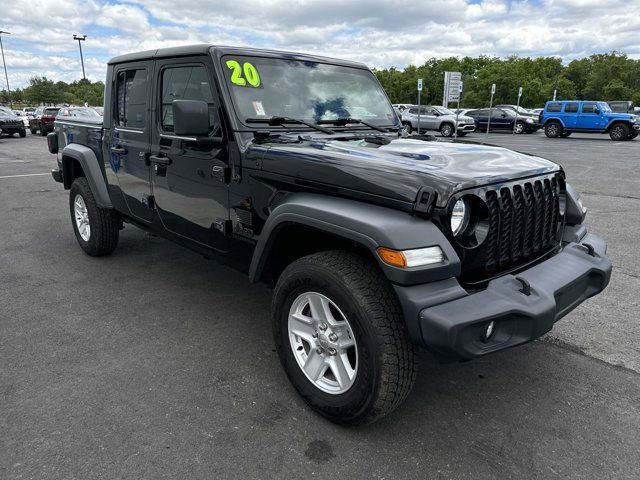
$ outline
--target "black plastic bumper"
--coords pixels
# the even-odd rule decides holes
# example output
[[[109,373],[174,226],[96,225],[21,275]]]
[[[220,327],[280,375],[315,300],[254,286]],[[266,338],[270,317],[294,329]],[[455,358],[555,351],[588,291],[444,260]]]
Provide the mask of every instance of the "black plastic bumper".
[[[59,183],[63,183],[63,180],[62,171],[58,169],[53,169],[51,172],[52,176],[55,181]]]
[[[580,242],[567,244],[562,251],[551,258],[515,275],[506,275],[490,282],[485,290],[476,293],[459,295],[462,289],[450,284],[440,290],[441,302],[420,310],[418,316],[418,325],[408,329],[415,339],[419,327],[419,342],[431,350],[449,357],[468,359],[529,342],[551,330],[553,324],[586,299],[601,292],[608,284],[612,268],[611,262],[606,256],[606,243],[598,237],[587,234]],[[487,327],[492,320],[494,324],[493,334],[486,340],[485,335]]]

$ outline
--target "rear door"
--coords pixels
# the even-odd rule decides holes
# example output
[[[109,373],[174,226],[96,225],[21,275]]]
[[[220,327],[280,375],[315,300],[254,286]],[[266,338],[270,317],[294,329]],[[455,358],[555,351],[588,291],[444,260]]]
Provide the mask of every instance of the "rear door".
[[[163,225],[169,231],[206,246],[225,251],[228,243],[224,231],[229,228],[228,167],[228,155],[226,147],[198,144],[194,138],[175,135],[173,119],[172,102],[180,99],[205,101],[209,106],[209,136],[223,136],[222,128],[219,114],[220,110],[219,97],[215,84],[211,59],[207,56],[195,56],[186,58],[161,60],[156,61],[154,86],[155,116],[151,157],[154,198],[157,210]]]
[[[486,130],[489,116],[489,109],[481,109],[474,112],[469,112],[470,114],[472,113],[476,123],[477,128],[480,130]]]
[[[578,121],[579,102],[566,102],[564,108],[563,121],[566,128],[571,129],[576,128]]]
[[[112,127],[106,131],[104,153],[109,156],[109,164],[115,176],[116,184],[109,188],[120,188],[126,208],[135,219],[151,222],[153,212],[149,205],[149,198],[151,193],[150,178],[150,169],[147,159],[149,150],[150,136],[149,106],[151,90],[151,60],[116,66],[114,70],[115,87],[111,121]]]

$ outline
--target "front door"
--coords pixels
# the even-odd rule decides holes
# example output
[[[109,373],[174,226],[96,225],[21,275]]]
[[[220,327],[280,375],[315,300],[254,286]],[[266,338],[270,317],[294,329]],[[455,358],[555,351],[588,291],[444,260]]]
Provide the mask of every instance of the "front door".
[[[583,102],[581,106],[581,110],[577,118],[577,128],[582,129],[597,129],[602,128],[604,123],[601,119],[601,113],[598,104],[594,102]]]
[[[146,221],[151,221],[153,212],[148,204],[150,193],[150,168],[146,159],[149,150],[150,134],[149,108],[151,76],[151,62],[140,62],[123,66],[115,71],[116,90],[112,122],[113,128],[109,129],[104,152],[108,156],[110,169],[115,177],[115,186],[119,187],[126,207],[132,217]]]
[[[228,189],[228,155],[226,146],[198,143],[194,138],[178,136],[174,133],[172,102],[180,99],[205,101],[209,106],[209,136],[223,136],[219,113],[220,104],[214,81],[211,60],[206,55],[176,60],[156,61],[154,90],[157,101],[151,156],[153,189],[155,205],[163,225],[168,231],[217,250],[226,250],[227,242],[224,231],[229,228]]]

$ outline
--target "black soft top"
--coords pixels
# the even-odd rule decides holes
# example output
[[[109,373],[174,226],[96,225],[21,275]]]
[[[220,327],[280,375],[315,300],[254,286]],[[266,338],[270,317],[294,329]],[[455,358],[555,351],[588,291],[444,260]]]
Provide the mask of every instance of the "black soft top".
[[[364,64],[350,61],[326,57],[281,51],[243,47],[222,46],[218,46],[207,44],[192,45],[159,49],[133,53],[123,55],[112,58],[108,63],[109,65],[154,59],[186,56],[193,55],[204,55],[212,52],[218,58],[224,55],[230,54],[235,55],[244,55],[281,58],[287,58],[295,60],[308,61],[355,67],[358,68],[368,68]]]

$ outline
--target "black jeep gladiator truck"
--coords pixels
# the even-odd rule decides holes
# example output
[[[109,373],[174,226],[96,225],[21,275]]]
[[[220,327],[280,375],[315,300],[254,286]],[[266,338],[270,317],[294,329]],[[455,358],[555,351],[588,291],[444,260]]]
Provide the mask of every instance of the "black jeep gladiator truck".
[[[587,232],[584,222],[586,211],[557,163],[500,148],[407,135],[375,75],[363,64],[306,55],[253,49],[199,45],[128,54],[110,60],[107,72],[104,118],[58,118],[47,139],[50,151],[59,155],[52,176],[68,190],[71,220],[78,243],[89,256],[112,254],[124,223],[140,227],[208,256],[227,260],[247,272],[251,281],[272,284],[273,333],[280,360],[292,384],[313,409],[338,424],[364,424],[389,413],[407,397],[416,377],[415,350],[417,345],[448,359],[470,359],[528,342],[548,332],[556,321],[607,286],[612,268],[603,240]]]

